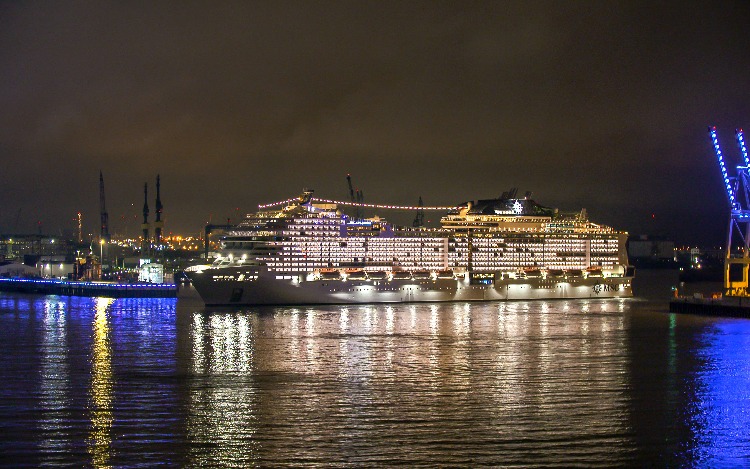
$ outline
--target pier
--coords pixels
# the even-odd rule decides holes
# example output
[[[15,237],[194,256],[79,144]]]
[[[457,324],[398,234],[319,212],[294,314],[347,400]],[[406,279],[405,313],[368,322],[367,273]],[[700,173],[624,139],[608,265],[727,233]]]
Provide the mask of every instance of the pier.
[[[126,284],[103,282],[57,280],[47,279],[3,278],[0,282],[0,291],[9,292],[17,292],[50,295],[120,298],[172,298],[177,296],[177,285],[171,284],[136,283]]]
[[[750,298],[734,297],[712,298],[699,298],[682,297],[671,300],[669,306],[669,312],[676,313],[695,314],[700,315],[745,318],[750,318]]]

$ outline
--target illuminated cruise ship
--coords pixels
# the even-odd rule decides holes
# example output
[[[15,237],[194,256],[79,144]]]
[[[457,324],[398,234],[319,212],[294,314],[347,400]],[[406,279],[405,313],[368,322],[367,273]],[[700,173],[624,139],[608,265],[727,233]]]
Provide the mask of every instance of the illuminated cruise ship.
[[[467,202],[454,207],[424,207],[444,210],[440,228],[397,227],[378,217],[357,219],[340,212],[340,205],[363,205],[313,198],[313,191],[307,189],[301,196],[276,204],[265,205],[224,234],[219,255],[213,264],[188,268],[187,274],[206,305],[281,305],[504,300],[631,297],[633,269],[629,267],[625,244],[627,233],[590,222],[585,211],[565,213],[539,205],[529,195],[517,199],[514,189],[495,199]],[[401,207],[369,205],[386,208],[407,208]]]

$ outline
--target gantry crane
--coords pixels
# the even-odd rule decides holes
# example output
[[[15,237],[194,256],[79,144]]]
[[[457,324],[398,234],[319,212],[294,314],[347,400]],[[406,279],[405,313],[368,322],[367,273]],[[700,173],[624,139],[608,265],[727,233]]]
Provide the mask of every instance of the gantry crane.
[[[745,297],[750,296],[748,289],[748,270],[750,266],[750,163],[742,129],[735,129],[736,138],[745,164],[736,166],[737,176],[729,176],[722,151],[718,141],[716,126],[708,128],[711,137],[714,149],[721,171],[730,208],[724,267],[724,292],[726,296],[734,296]],[[735,243],[735,239],[741,241],[741,243]]]

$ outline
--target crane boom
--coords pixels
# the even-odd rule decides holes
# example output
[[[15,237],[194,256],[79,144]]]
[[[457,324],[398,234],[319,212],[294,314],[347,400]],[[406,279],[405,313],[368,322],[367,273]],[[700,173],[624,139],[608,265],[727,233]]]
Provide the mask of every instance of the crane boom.
[[[350,197],[352,204],[361,204],[363,201],[363,197],[362,192],[358,189],[355,191],[352,184],[351,175],[347,173],[347,181],[350,194]],[[361,218],[360,206],[356,206],[355,213],[355,219]]]
[[[718,140],[716,128],[714,125],[713,127],[709,127],[709,130],[716,156],[718,160],[720,167],[730,205],[732,209],[738,208],[731,182],[725,165],[723,155]]]
[[[741,151],[746,166],[750,168],[750,157],[748,156],[748,152],[745,144],[744,137],[742,129],[736,129],[736,135],[739,147]]]
[[[356,203],[354,190],[353,187],[350,174],[347,174],[347,179],[350,196],[350,197],[352,203]]]

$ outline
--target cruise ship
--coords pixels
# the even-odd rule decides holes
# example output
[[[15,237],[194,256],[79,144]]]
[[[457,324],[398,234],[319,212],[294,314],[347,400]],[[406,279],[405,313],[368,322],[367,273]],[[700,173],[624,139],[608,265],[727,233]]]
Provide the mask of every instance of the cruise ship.
[[[224,233],[218,255],[212,264],[189,267],[186,273],[206,305],[284,305],[514,300],[631,297],[634,269],[629,266],[625,244],[628,233],[589,221],[586,211],[564,212],[543,206],[531,199],[531,194],[518,198],[514,189],[495,199],[473,201],[446,208],[438,228],[396,226],[379,217],[363,218],[351,217],[342,212],[342,202],[313,198],[313,190],[306,190],[299,196],[275,205],[264,206]]]

